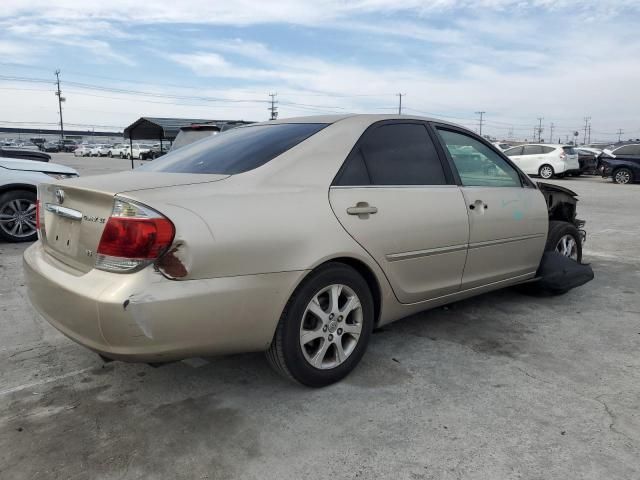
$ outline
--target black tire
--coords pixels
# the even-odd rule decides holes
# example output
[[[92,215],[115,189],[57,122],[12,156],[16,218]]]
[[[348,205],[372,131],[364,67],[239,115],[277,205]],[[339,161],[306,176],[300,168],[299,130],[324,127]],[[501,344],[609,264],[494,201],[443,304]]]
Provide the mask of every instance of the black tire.
[[[297,288],[289,300],[282,314],[271,344],[266,354],[271,366],[284,377],[310,387],[323,387],[339,381],[351,372],[360,361],[366,350],[374,324],[374,305],[370,288],[362,276],[348,265],[332,261],[320,267],[309,275]],[[311,365],[303,353],[300,341],[300,331],[306,309],[313,297],[324,288],[335,284],[345,285],[357,295],[362,309],[362,330],[354,348],[342,363],[332,368],[320,369]]]
[[[543,164],[538,170],[538,174],[541,178],[546,179],[552,179],[555,174],[555,172],[552,166],[547,164]],[[549,176],[546,172],[547,172],[549,168],[551,173]]]
[[[629,184],[634,182],[634,177],[633,172],[629,169],[625,167],[622,167],[617,169],[612,172],[612,179],[614,183],[619,184]]]
[[[546,245],[545,246],[545,251],[556,251],[558,244],[563,237],[567,235],[571,236],[575,240],[577,252],[577,260],[579,264],[582,259],[582,252],[581,237],[577,228],[571,223],[563,221],[549,221],[549,228]]]
[[[0,215],[3,212],[9,203],[15,200],[27,201],[31,205],[35,205],[37,198],[35,192],[24,190],[11,190],[13,191],[8,191],[0,195]],[[13,243],[24,242],[31,242],[37,240],[37,233],[35,230],[32,235],[24,236],[12,235],[11,232],[6,231],[4,226],[0,225],[0,239]],[[7,229],[11,229],[10,224],[5,224]],[[35,209],[34,212],[33,222],[35,222]]]
[[[111,157],[113,156],[111,151],[108,151],[107,155],[109,158],[113,158]]]

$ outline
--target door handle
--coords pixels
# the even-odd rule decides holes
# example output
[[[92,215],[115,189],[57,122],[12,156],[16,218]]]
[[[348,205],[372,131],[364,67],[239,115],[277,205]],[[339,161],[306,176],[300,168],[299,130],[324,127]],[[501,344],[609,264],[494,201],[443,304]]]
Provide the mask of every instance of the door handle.
[[[476,200],[475,202],[469,205],[469,209],[471,210],[475,210],[477,206],[477,208],[488,209],[488,205],[483,202],[480,200]]]
[[[374,214],[378,212],[377,207],[371,206],[366,202],[357,202],[356,206],[350,207],[346,210],[349,215],[358,215],[359,218],[364,219],[368,218],[370,214]]]

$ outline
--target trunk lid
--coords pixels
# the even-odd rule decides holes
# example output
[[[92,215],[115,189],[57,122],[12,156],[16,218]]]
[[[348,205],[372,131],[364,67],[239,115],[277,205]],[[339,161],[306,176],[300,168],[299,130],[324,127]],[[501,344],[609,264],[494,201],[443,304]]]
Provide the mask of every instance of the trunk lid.
[[[182,174],[151,172],[134,172],[113,174],[81,178],[40,185],[38,189],[41,213],[41,240],[46,251],[53,257],[76,270],[85,273],[94,268],[96,252],[106,223],[112,212],[114,197],[120,193],[202,183],[208,183],[226,179],[228,175]]]

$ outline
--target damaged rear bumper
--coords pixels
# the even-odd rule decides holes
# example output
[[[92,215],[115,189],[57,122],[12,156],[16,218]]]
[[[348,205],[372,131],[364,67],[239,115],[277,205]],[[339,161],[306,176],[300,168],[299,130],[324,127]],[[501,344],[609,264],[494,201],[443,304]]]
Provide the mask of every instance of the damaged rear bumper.
[[[265,350],[270,343],[282,310],[295,287],[306,272],[300,271],[182,281],[170,280],[150,268],[131,274],[117,274],[96,270],[83,274],[71,270],[45,253],[39,241],[24,251],[24,267],[30,300],[37,311],[55,327],[74,341],[106,357],[120,360],[146,362],[159,362],[191,357]]]

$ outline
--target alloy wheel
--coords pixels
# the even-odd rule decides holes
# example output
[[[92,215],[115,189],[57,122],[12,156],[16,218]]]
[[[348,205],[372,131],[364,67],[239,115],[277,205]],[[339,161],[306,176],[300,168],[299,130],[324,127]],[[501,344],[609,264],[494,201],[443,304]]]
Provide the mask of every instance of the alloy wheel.
[[[20,238],[26,238],[36,233],[36,205],[28,199],[14,199],[0,206],[0,228],[7,234],[13,237]]]
[[[615,182],[619,184],[626,184],[630,182],[631,178],[630,172],[624,169],[616,172],[615,177]]]
[[[542,178],[547,179],[551,178],[553,175],[553,169],[549,166],[543,166],[540,170],[540,175]]]
[[[577,261],[578,257],[578,248],[576,239],[571,235],[568,234],[561,237],[558,242],[555,250],[562,255],[570,258]]]
[[[304,356],[308,363],[317,369],[332,369],[342,364],[355,350],[362,332],[363,318],[362,307],[359,299],[355,292],[346,285],[338,284],[333,284],[322,289],[313,296],[304,313],[300,328],[300,345]]]

